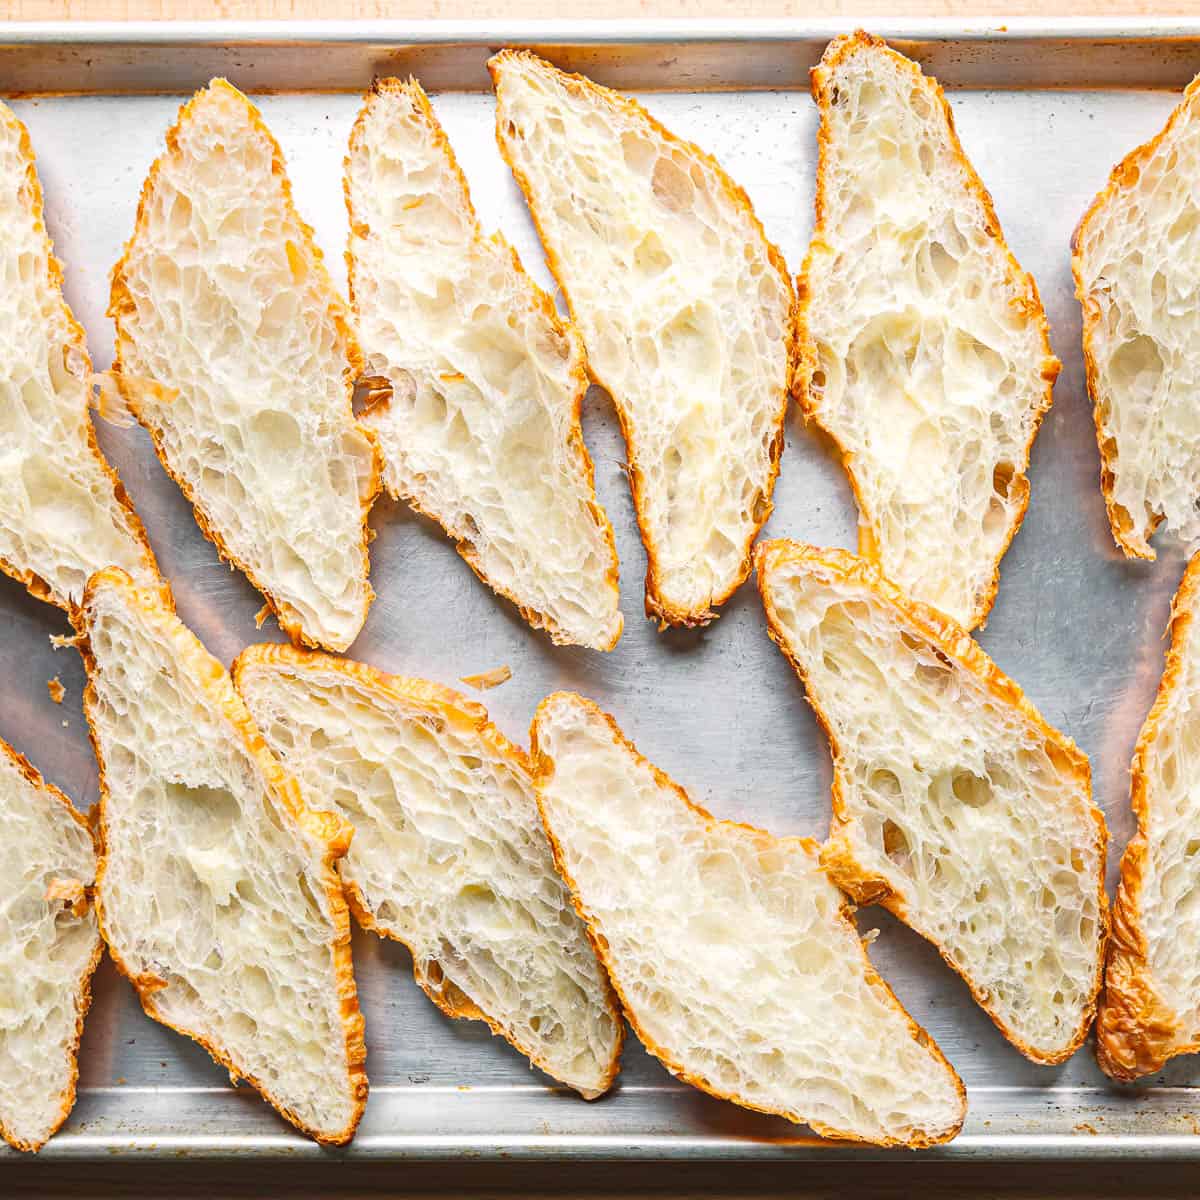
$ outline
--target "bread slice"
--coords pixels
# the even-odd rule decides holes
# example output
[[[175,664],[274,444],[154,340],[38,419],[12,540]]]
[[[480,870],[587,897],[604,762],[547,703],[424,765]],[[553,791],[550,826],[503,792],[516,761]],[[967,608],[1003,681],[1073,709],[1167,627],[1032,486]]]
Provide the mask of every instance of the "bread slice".
[[[583,440],[579,414],[588,379],[579,335],[558,317],[553,302],[524,272],[517,256],[500,234],[484,236],[452,149],[419,84],[391,79],[375,82],[351,135],[345,182],[351,229],[348,257],[352,298],[371,376],[386,379],[392,394],[369,408],[361,420],[375,433],[384,456],[384,482],[389,491],[440,522],[479,578],[516,604],[527,621],[559,642],[611,650],[621,635],[617,557],[611,525],[595,494],[592,463]]]
[[[76,1055],[90,998],[90,980],[101,954],[101,942],[90,901],[96,867],[95,849],[88,824],[61,792],[44,782],[36,769],[0,740],[0,877],[3,881],[3,901],[0,905],[0,1135],[17,1150],[37,1151],[62,1125],[74,1104],[77,1074]]]
[[[1200,583],[1200,558],[1191,560],[1174,600],[1170,624],[1171,641],[1157,697],[1141,731],[1132,763],[1131,796],[1139,830],[1124,850],[1096,1031],[1097,1058],[1104,1072],[1117,1079],[1128,1080],[1159,1070],[1170,1057],[1200,1050],[1200,915],[1195,904],[1200,876],[1200,795],[1196,782],[1200,768],[1200,646],[1194,626]]]
[[[608,1089],[616,1074],[624,1029],[610,987],[556,870],[539,820],[528,758],[491,724],[483,707],[431,682],[388,676],[366,665],[276,645],[259,645],[245,650],[234,665],[234,680],[269,744],[311,800],[353,821],[357,836],[338,869],[360,924],[409,946],[417,983],[448,1016],[482,1019],[545,1071],[591,1099]]]
[[[643,758],[606,714],[576,694],[558,693],[541,702],[532,727],[532,744],[540,808],[558,862],[638,1036],[672,1073],[716,1096],[808,1125],[823,1136],[920,1147],[954,1138],[966,1113],[963,1085],[931,1039],[911,1019],[872,967],[842,898],[820,869],[817,845],[809,839],[777,838],[748,826],[717,820],[691,802],[684,790]]]
[[[1061,1063],[1081,1045],[1095,1013],[1107,923],[1104,880],[1107,833],[1101,812],[1091,803],[1090,764],[1072,740],[1047,725],[1014,682],[1003,675],[963,629],[928,606],[910,601],[869,562],[841,550],[820,550],[785,541],[762,543],[755,560],[771,635],[806,684],[808,699],[829,737],[834,758],[833,823],[821,857],[833,880],[860,903],[880,903],[936,945],[1007,1038],[1035,1063]]]
[[[352,1137],[366,1100],[363,1029],[351,964],[348,913],[333,863],[348,849],[353,830],[341,817],[307,809],[297,783],[271,755],[226,672],[154,592],[136,587],[122,571],[107,569],[92,577],[74,619],[88,676],[84,705],[100,769],[98,905],[101,929],[117,967],[132,981],[148,1015],[201,1043],[235,1078],[244,1077],[293,1124],[323,1143],[342,1144]]]
[[[25,585],[34,596],[67,609],[80,601],[88,576],[105,565],[119,565],[144,582],[157,580],[157,568],[145,532],[117,477],[99,450],[89,412],[92,369],[83,332],[63,297],[61,264],[55,259],[43,216],[43,199],[28,131],[5,104],[0,105],[0,336],[0,569]]]
[[[1195,419],[1195,394],[1200,375],[1195,350],[1198,329],[1193,295],[1200,244],[1200,202],[1192,187],[1200,165],[1200,79],[1190,83],[1165,126],[1153,139],[1129,153],[1113,170],[1107,184],[1083,216],[1072,239],[1072,267],[1083,316],[1083,350],[1101,460],[1101,484],[1114,540],[1126,556],[1151,560],[1157,556],[1148,541],[1161,522],[1193,550],[1200,544],[1200,435]]]
[[[1006,246],[990,197],[962,150],[942,89],[913,62],[862,32],[832,41],[811,79],[821,118],[815,231],[799,283],[804,347],[795,385],[802,408],[839,445],[860,509],[859,549],[911,596],[936,607],[970,629],[984,621],[996,596],[1000,560],[1020,525],[1030,496],[1026,474],[1030,451],[1060,367],[1049,346],[1046,319],[1033,278],[1021,269]]]
[[[528,52],[504,51],[489,62],[496,89],[498,143],[528,201],[553,270],[585,341],[592,377],[612,394],[625,434],[631,486],[647,556],[646,613],[667,625],[705,625],[750,572],[750,546],[768,516],[782,443],[794,333],[794,292],[782,256],[768,241],[747,197],[706,153],[672,135],[635,102],[579,76],[563,74]]]
[[[113,272],[110,309],[117,329],[115,370],[126,402],[149,432],[163,464],[193,504],[197,521],[224,558],[240,568],[261,591],[288,635],[309,644],[345,650],[359,632],[369,607],[367,514],[380,483],[374,439],[355,422],[350,399],[363,362],[346,314],[308,227],[295,210],[281,152],[255,107],[225,80],[216,80],[185,105],[144,185],[133,234]]]

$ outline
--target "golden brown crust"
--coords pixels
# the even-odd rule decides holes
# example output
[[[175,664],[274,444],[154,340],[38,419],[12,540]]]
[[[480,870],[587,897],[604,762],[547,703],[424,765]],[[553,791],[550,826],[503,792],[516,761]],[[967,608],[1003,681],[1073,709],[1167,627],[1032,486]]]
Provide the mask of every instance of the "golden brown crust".
[[[1200,1038],[1185,1039],[1181,1018],[1159,995],[1154,985],[1140,904],[1146,862],[1151,801],[1147,766],[1161,725],[1184,674],[1184,658],[1200,589],[1200,554],[1191,559],[1173,601],[1168,631],[1171,639],[1156,698],[1138,737],[1131,768],[1131,805],[1139,827],[1122,856],[1103,991],[1097,1019],[1096,1052],[1099,1065],[1112,1078],[1129,1081],[1160,1069],[1170,1057],[1200,1050]]]
[[[1048,322],[1034,278],[1021,268],[1005,241],[992,199],[960,144],[951,109],[937,80],[924,74],[919,65],[888,46],[883,40],[860,30],[832,41],[811,74],[812,93],[820,113],[814,233],[797,282],[799,351],[793,385],[795,398],[806,418],[817,423],[838,447],[861,517],[859,528],[859,553],[876,561],[880,560],[873,532],[873,519],[854,471],[854,455],[822,419],[820,394],[811,386],[817,358],[809,335],[807,315],[813,299],[810,279],[815,252],[832,249],[826,240],[828,217],[826,194],[831,138],[826,117],[832,105],[831,73],[845,59],[865,47],[884,53],[910,75],[914,84],[935,99],[943,114],[953,155],[963,171],[968,189],[985,211],[985,231],[1004,254],[1013,290],[1020,293],[1012,302],[1017,309],[1037,323],[1043,348],[1042,375],[1045,385],[1042,403],[1036,408],[1020,466],[1009,484],[1009,495],[1018,497],[1020,507],[997,554],[988,588],[976,597],[975,605],[965,627],[968,631],[986,622],[999,588],[999,564],[1024,520],[1030,489],[1026,473],[1033,443],[1053,400],[1053,387],[1062,366],[1050,346]]]
[[[592,499],[586,503],[590,514],[602,533],[611,562],[602,582],[619,599],[619,562],[611,521],[596,497],[593,461],[584,441],[581,414],[583,400],[589,385],[586,358],[582,341],[575,325],[561,320],[552,298],[526,274],[517,252],[497,230],[489,239],[499,248],[509,253],[515,271],[527,280],[538,307],[552,328],[571,345],[573,391],[571,399],[568,447],[584,477]],[[445,156],[448,167],[458,181],[465,210],[471,215],[474,238],[481,242],[487,240],[481,228],[467,182],[452,147],[421,86],[416,80],[377,79],[368,93],[353,128],[348,147],[352,155],[364,139],[366,116],[377,95],[395,91],[410,99],[426,123],[433,140]],[[574,644],[574,640],[561,629],[553,617],[521,603],[518,597],[487,575],[473,543],[463,531],[452,527],[442,515],[421,504],[417,497],[406,492],[395,497],[437,522],[454,541],[457,550],[484,585],[515,604],[523,619],[533,628],[545,630],[556,644]],[[346,156],[343,187],[352,235],[368,236],[370,225],[355,211],[349,179],[350,159]],[[356,259],[348,250],[346,256],[350,301],[356,316],[359,312]],[[618,625],[609,643],[598,648],[607,652],[615,647],[624,628],[618,607]],[[388,406],[387,396],[376,403],[380,407]]]
[[[328,299],[327,312],[339,334],[347,367],[343,377],[346,416],[373,448],[373,469],[360,495],[362,576],[365,583],[363,621],[375,595],[369,583],[369,512],[381,488],[381,456],[373,432],[355,421],[352,404],[355,380],[364,370],[365,363],[345,306],[337,292],[312,229],[297,212],[281,148],[251,101],[225,79],[216,78],[180,108],[176,123],[166,132],[166,150],[153,162],[140,194],[134,229],[112,271],[108,314],[117,326],[112,376],[128,408],[148,432],[165,471],[177,484],[192,505],[197,524],[223,560],[238,568],[264,597],[282,629],[295,642],[317,647],[321,644],[304,632],[300,613],[265,588],[252,565],[232,554],[220,531],[205,512],[192,486],[170,466],[158,429],[143,415],[139,385],[125,370],[129,340],[125,332],[125,321],[136,312],[136,303],[125,281],[127,262],[148,221],[149,201],[166,161],[179,154],[179,136],[201,97],[213,88],[230,93],[245,105],[253,128],[272,149],[272,173],[279,182],[287,215],[294,223]]]
[[[539,808],[558,870],[571,891],[574,905],[612,982],[630,1024],[647,1050],[662,1062],[672,1074],[706,1093],[755,1111],[781,1116],[798,1124],[806,1124],[825,1139],[859,1142],[868,1141],[860,1136],[809,1121],[803,1114],[761,1105],[745,1097],[721,1091],[702,1077],[690,1073],[672,1054],[649,1035],[621,987],[609,943],[585,903],[568,868],[563,848],[556,836],[542,800],[542,787],[554,776],[555,761],[539,747],[538,728],[542,710],[561,697],[577,703],[604,720],[617,743],[627,750],[638,765],[649,769],[657,785],[673,794],[710,827],[732,828],[753,835],[765,848],[795,843],[814,856],[820,849],[815,839],[796,837],[779,838],[748,824],[718,819],[691,799],[686,790],[644,757],[624,734],[613,716],[591,701],[575,693],[559,692],[546,697],[539,705],[531,726],[531,755]],[[930,1050],[952,1079],[961,1104],[957,1125],[938,1137],[916,1136],[908,1142],[884,1138],[875,1143],[884,1146],[903,1145],[916,1149],[951,1141],[959,1132],[966,1115],[967,1101],[965,1086],[932,1037],[911,1016],[872,965],[865,945],[855,932],[868,984],[903,1016],[914,1039]],[[854,928],[851,906],[842,904],[841,916]]]
[[[1071,262],[1077,298],[1081,304],[1083,327],[1082,343],[1088,393],[1092,400],[1101,467],[1100,482],[1113,539],[1126,557],[1154,561],[1157,553],[1149,544],[1149,539],[1163,519],[1163,514],[1147,514],[1145,528],[1138,528],[1135,518],[1115,498],[1116,440],[1105,423],[1099,397],[1099,375],[1094,348],[1096,332],[1101,316],[1100,307],[1094,295],[1086,289],[1083,278],[1083,249],[1092,220],[1121,192],[1136,185],[1144,162],[1150,158],[1184,115],[1192,99],[1200,88],[1199,75],[1186,88],[1180,101],[1158,134],[1126,155],[1112,170],[1107,183],[1083,214],[1071,237]]]
[[[232,666],[233,681],[240,692],[242,673],[255,667],[296,671],[324,670],[400,706],[422,708],[435,720],[480,738],[492,753],[506,761],[532,784],[532,769],[528,754],[512,742],[492,723],[483,705],[439,684],[418,678],[389,675],[365,663],[280,644],[255,644],[242,651]],[[352,881],[342,881],[352,911],[362,927],[406,946],[412,955],[415,981],[447,1017],[484,1020],[494,1034],[506,1040],[541,1070],[554,1077],[554,1071],[496,1020],[479,1008],[472,998],[445,977],[436,958],[422,958],[419,948],[377,922],[359,886]],[[618,1072],[624,1032],[615,996],[609,988],[605,1001],[618,1032],[611,1059],[599,1089],[584,1093],[589,1100],[609,1090]]]
[[[788,378],[781,387],[767,474],[755,510],[755,523],[746,540],[742,566],[726,590],[710,599],[702,608],[688,609],[674,605],[662,595],[658,548],[646,525],[646,505],[632,416],[622,397],[597,374],[590,361],[587,368],[592,380],[607,391],[613,402],[628,450],[628,473],[638,526],[647,552],[645,610],[647,617],[658,621],[660,630],[670,626],[689,628],[705,626],[719,615],[715,610],[725,603],[750,575],[752,545],[773,510],[771,499],[779,469],[791,378],[797,353],[799,314],[797,296],[781,252],[769,241],[745,191],[726,174],[715,157],[672,133],[632,98],[599,85],[582,75],[563,72],[529,51],[505,49],[487,62],[498,100],[503,88],[503,65],[510,61],[526,61],[539,69],[553,71],[568,89],[616,107],[628,116],[649,126],[659,137],[715,170],[730,201],[745,213],[762,242],[791,299],[787,332]],[[561,260],[545,231],[531,182],[516,163],[497,112],[496,136],[499,149],[524,196],[548,265],[566,301],[574,324],[579,327],[579,318],[566,283]]]
[[[997,1014],[989,997],[955,963],[944,946],[930,938],[948,965],[963,978],[977,1003],[984,1009],[1007,1039],[1031,1061],[1048,1065],[1060,1063],[1075,1053],[1084,1040],[1094,1018],[1103,972],[1104,947],[1108,932],[1108,903],[1103,881],[1108,835],[1102,812],[1092,802],[1090,762],[1072,739],[1047,724],[1016,683],[999,670],[962,626],[929,605],[909,599],[868,560],[841,549],[824,549],[780,539],[761,543],[756,550],[757,577],[771,637],[804,684],[806,697],[829,741],[834,767],[831,834],[822,851],[822,862],[833,880],[860,904],[877,903],[910,925],[905,902],[887,881],[864,870],[854,856],[843,832],[852,822],[844,797],[845,776],[840,747],[830,721],[814,694],[802,665],[791,652],[774,604],[770,576],[777,568],[798,563],[816,567],[833,582],[863,585],[895,611],[900,620],[930,642],[937,653],[976,678],[996,701],[1019,712],[1045,739],[1047,751],[1088,795],[1088,813],[1095,826],[1098,867],[1096,882],[1100,948],[1088,1001],[1071,1042],[1061,1052],[1045,1053],[1023,1041]]]
[[[84,331],[63,296],[63,265],[54,255],[52,242],[44,222],[44,199],[36,167],[36,157],[26,126],[0,101],[0,121],[17,131],[22,156],[26,162],[26,174],[22,191],[38,237],[44,241],[48,264],[47,286],[54,291],[71,338],[62,350],[77,356],[89,374],[92,368]],[[161,577],[144,527],[116,472],[107,461],[98,443],[90,413],[85,411],[83,419],[89,449],[99,464],[125,517],[128,531],[139,545],[142,564],[149,577]],[[23,584],[34,597],[68,611],[73,607],[69,597],[54,595],[49,583],[30,569],[21,567],[0,557],[0,571]],[[164,590],[170,586],[163,580]]]
[[[38,1142],[31,1142],[20,1139],[0,1121],[0,1137],[16,1150],[37,1153],[62,1126],[74,1106],[78,1076],[77,1056],[85,1019],[92,1000],[91,979],[103,953],[103,943],[98,939],[93,953],[80,978],[75,1002],[77,1018],[75,1032],[68,1049],[70,1068],[69,1078],[60,1095],[60,1107],[56,1118],[45,1138]],[[6,757],[24,778],[37,790],[48,797],[51,802],[61,803],[74,821],[87,832],[89,840],[96,846],[96,838],[89,820],[77,810],[69,798],[57,788],[47,782],[28,760],[0,738],[0,757]],[[84,888],[84,902],[73,905],[76,916],[82,916],[94,894],[95,885],[90,883]]]
[[[244,703],[231,686],[227,671],[176,618],[172,608],[150,590],[137,588],[125,572],[112,567],[96,573],[88,583],[82,604],[71,615],[78,635],[76,643],[85,664],[84,710],[100,773],[98,834],[97,911],[101,932],[116,967],[133,983],[146,1014],[200,1044],[235,1078],[245,1078],[289,1122],[319,1142],[338,1146],[351,1141],[365,1106],[368,1090],[365,1062],[364,1022],[358,1002],[352,963],[348,911],[334,863],[347,852],[354,828],[335,814],[312,810],[306,804],[297,783],[271,754]],[[110,799],[106,765],[94,722],[96,662],[90,646],[90,614],[98,591],[112,588],[170,647],[183,668],[198,683],[229,725],[231,734],[255,763],[270,794],[303,838],[321,847],[320,876],[334,934],[329,945],[344,1035],[349,1089],[354,1097],[353,1113],[345,1128],[335,1131],[313,1129],[254,1076],[244,1073],[224,1049],[203,1035],[168,1021],[155,1003],[155,993],[168,985],[154,974],[135,974],[123,961],[106,928],[104,885],[108,859],[107,807]]]

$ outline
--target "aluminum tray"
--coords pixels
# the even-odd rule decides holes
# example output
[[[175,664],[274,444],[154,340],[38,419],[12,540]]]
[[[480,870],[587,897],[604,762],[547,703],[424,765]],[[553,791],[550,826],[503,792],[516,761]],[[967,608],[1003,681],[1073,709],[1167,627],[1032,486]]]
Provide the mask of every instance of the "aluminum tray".
[[[68,297],[88,331],[98,368],[109,363],[112,331],[105,313],[108,271],[132,225],[138,189],[182,94],[219,72],[262,97],[262,107],[288,158],[298,203],[339,273],[345,236],[340,166],[359,91],[378,73],[414,72],[431,88],[486,225],[502,227],[542,282],[549,281],[522,203],[494,147],[484,61],[494,47],[523,43],[619,87],[653,91],[646,105],[671,128],[711,150],[747,189],[767,230],[796,269],[810,232],[816,122],[806,72],[841,25],[470,25],[437,24],[10,26],[0,32],[0,84],[32,131]],[[1064,369],[1032,460],[1033,500],[1023,529],[1004,561],[999,599],[981,642],[1047,716],[1087,750],[1118,854],[1130,832],[1126,774],[1134,740],[1158,683],[1168,606],[1184,560],[1168,548],[1154,565],[1125,563],[1113,549],[1097,484],[1098,460],[1083,378],[1067,248],[1072,228],[1116,157],[1156,131],[1200,61],[1200,23],[1140,27],[1013,24],[1004,30],[931,24],[879,28],[933,68],[949,89],[964,144],[993,194],[1012,249],[1039,281]],[[830,776],[828,750],[788,666],[768,641],[754,586],[745,586],[708,631],[659,633],[641,617],[644,560],[621,467],[623,448],[608,400],[593,392],[585,420],[601,495],[616,528],[627,631],[612,655],[555,648],[480,584],[432,524],[387,501],[373,513],[372,579],[379,595],[353,653],[386,669],[443,681],[509,663],[514,679],[486,697],[494,718],[521,741],[537,701],[553,688],[578,688],[612,711],[639,747],[714,811],[786,833],[825,834]],[[868,1158],[885,1152],[822,1143],[782,1120],[751,1114],[677,1083],[631,1041],[615,1093],[591,1105],[557,1090],[479,1023],[446,1021],[414,986],[406,950],[356,933],[356,969],[366,1022],[372,1099],[347,1158],[490,1156],[549,1158]],[[1031,1066],[1006,1043],[930,947],[879,910],[862,912],[860,926],[882,928],[872,958],[914,1016],[929,1029],[967,1082],[971,1109],[963,1134],[936,1157],[1200,1156],[1200,1064],[1184,1058],[1137,1090],[1108,1085],[1086,1048],[1060,1069]],[[144,1018],[129,986],[103,965],[81,1049],[79,1103],[46,1157],[154,1154],[329,1156],[284,1125],[249,1089],[236,1089],[198,1047]],[[67,631],[62,615],[0,578],[0,732],[84,807],[97,799],[96,771],[80,709],[82,670],[74,651],[52,651],[48,636]],[[225,662],[254,639],[258,593],[220,563],[139,429],[100,428],[100,438],[141,512],[184,619]],[[855,514],[842,470],[793,416],[768,534],[853,546]],[[65,704],[51,704],[45,682],[57,674],[67,687]]]

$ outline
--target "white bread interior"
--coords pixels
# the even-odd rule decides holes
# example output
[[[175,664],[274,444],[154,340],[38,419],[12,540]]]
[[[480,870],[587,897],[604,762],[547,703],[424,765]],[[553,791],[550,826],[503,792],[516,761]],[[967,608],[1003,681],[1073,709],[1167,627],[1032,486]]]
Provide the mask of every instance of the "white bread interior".
[[[448,1015],[482,1018],[543,1070],[592,1099],[607,1089],[616,1074],[623,1029],[609,985],[555,866],[539,817],[527,756],[491,725],[482,706],[436,684],[386,675],[362,664],[280,646],[261,645],[244,650],[234,667],[235,682],[273,752],[297,779],[314,805],[332,809],[355,824],[355,839],[337,868],[361,923],[410,947],[417,982]]]
[[[1200,283],[1200,201],[1191,184],[1200,169],[1200,78],[1191,82],[1163,130],[1120,162],[1081,221],[1073,239],[1072,266],[1083,311],[1085,360],[1101,458],[1101,481],[1114,540],[1128,557],[1156,558],[1149,539],[1161,522],[1194,552],[1200,543],[1200,426],[1196,419],[1195,397],[1200,383],[1200,361],[1195,354],[1200,325],[1194,298]]]
[[[351,228],[348,256],[352,297],[370,377],[387,382],[391,395],[366,410],[361,421],[376,434],[384,460],[384,486],[440,522],[480,578],[515,603],[533,626],[547,629],[553,641],[609,650],[622,631],[617,582],[618,563],[611,526],[595,496],[592,464],[582,438],[579,409],[588,385],[582,345],[573,327],[559,319],[552,300],[525,274],[515,253],[500,234],[484,235],[450,145],[419,83],[379,80],[367,97],[351,138],[345,181]]]
[[[647,558],[646,613],[670,625],[704,625],[750,572],[749,548],[769,512],[782,441],[794,330],[794,293],[783,259],[767,240],[746,196],[707,154],[663,129],[638,103],[578,76],[566,75],[528,52],[504,51],[489,62],[497,91],[497,138],[535,217],[547,257],[585,342],[591,374],[612,394],[625,432],[631,484]]]
[[[840,894],[822,871],[815,842],[779,837],[713,817],[690,802],[685,792],[640,756],[605,713],[575,694],[557,693],[540,704],[531,733],[540,807],[559,862],[637,1034],[673,1073],[715,1095],[809,1125],[824,1136],[914,1146],[942,1142],[956,1135],[965,1114],[965,1093],[953,1069],[872,968]]]
[[[90,415],[92,371],[84,333],[62,295],[62,271],[44,224],[42,194],[28,132],[7,106],[0,102],[0,569],[26,584],[32,594],[66,609],[80,601],[89,575],[107,565],[117,565],[145,583],[157,580],[157,568],[143,529],[118,480],[98,448]]]
[[[970,629],[986,619],[998,587],[999,562],[1023,519],[1029,496],[1029,450],[1050,400],[1059,365],[1048,342],[1046,317],[1033,278],[1021,269],[1006,246],[990,197],[961,148],[948,105],[936,81],[878,39],[861,33],[833,41],[813,74],[813,92],[821,112],[816,229],[800,282],[804,355],[797,376],[798,396],[807,413],[838,442],[860,507],[859,548],[912,597],[933,605]]]
[[[908,600],[872,564],[851,554],[774,540],[760,545],[756,563],[772,636],[804,680],[810,702],[830,737],[834,758],[834,821],[822,857],[833,879],[863,903],[878,900],[937,946],[1008,1038],[1034,1062],[1058,1063],[1079,1048],[1094,1015],[1107,927],[1104,881],[1107,835],[1103,817],[1092,803],[1089,762],[1072,740],[1051,727],[961,628],[931,608]]]
[[[1200,1049],[1200,758],[1200,655],[1195,620],[1200,581],[1200,554],[1191,560],[1173,602],[1169,632],[1171,641],[1155,702],[1139,735],[1131,770],[1131,802],[1139,827],[1123,853],[1103,990],[1096,1026],[1097,1059],[1111,1077],[1128,1081],[1159,1070],[1169,1058]]]
[[[0,875],[4,892],[0,907],[0,1135],[18,1150],[38,1150],[62,1124],[74,1103],[77,1073],[76,1054],[90,997],[90,979],[102,951],[91,895],[96,869],[95,847],[86,820],[22,758],[0,741]]]
[[[92,577],[75,618],[89,675],[84,706],[101,770],[99,910],[102,933],[118,968],[133,981],[147,1014],[199,1042],[235,1077],[245,1077],[290,1121],[320,1141],[342,1144],[351,1138],[366,1099],[363,1032],[350,958],[348,914],[333,864],[346,851],[353,829],[334,815],[309,811],[297,785],[269,752],[225,670],[154,593],[135,587],[123,573],[110,568]]]
[[[217,79],[185,105],[145,183],[133,234],[113,272],[110,312],[117,328],[116,369],[126,403],[150,433],[163,464],[192,502],[202,531],[261,590],[289,636],[307,643],[344,651],[362,628],[369,603],[366,515],[380,484],[374,440],[354,419],[350,400],[362,360],[346,314],[310,231],[295,210],[280,149],[253,105],[230,84]]]

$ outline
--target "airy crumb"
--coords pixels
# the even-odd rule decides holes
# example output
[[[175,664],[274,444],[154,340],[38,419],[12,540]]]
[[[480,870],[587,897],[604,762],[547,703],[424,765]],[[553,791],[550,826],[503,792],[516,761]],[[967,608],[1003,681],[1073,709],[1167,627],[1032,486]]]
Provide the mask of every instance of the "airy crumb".
[[[390,380],[387,376],[379,375],[368,375],[357,380],[355,399],[360,401],[361,411],[365,412],[379,404],[389,401],[393,394],[393,388]]]
[[[512,676],[512,670],[507,664],[478,674],[460,677],[460,682],[478,690],[488,690],[507,682]]]
[[[61,901],[76,915],[82,915],[87,906],[86,888],[80,880],[73,878],[61,878],[55,877],[50,882],[45,892],[44,899],[51,902]]]
[[[119,428],[129,428],[136,424],[136,416],[129,402],[129,396],[150,396],[156,403],[166,403],[175,399],[179,393],[151,378],[110,370],[92,375],[91,381],[94,388],[92,407],[105,422]]]
[[[65,696],[65,689],[58,676],[56,676],[47,681],[47,686],[50,697],[55,704],[62,704]]]
[[[137,422],[123,394],[115,372],[107,371],[92,375],[92,382],[96,389],[93,395],[92,407],[105,422],[119,428],[130,428]]]

